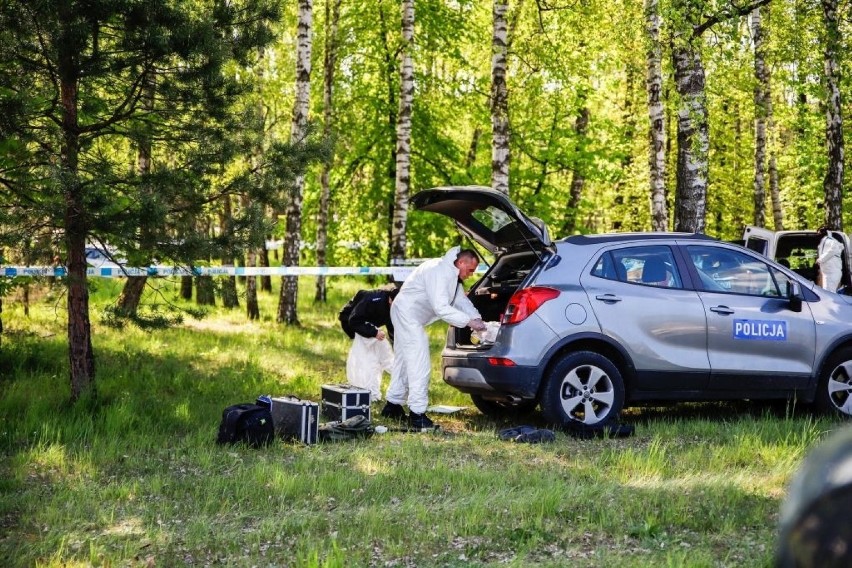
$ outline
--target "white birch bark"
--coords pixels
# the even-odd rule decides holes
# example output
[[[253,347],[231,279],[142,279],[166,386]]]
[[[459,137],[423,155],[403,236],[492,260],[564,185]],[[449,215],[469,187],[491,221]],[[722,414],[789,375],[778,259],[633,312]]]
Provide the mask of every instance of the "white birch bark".
[[[765,53],[766,49],[762,24],[761,10],[758,6],[751,14],[751,29],[754,46],[754,68],[755,84],[753,96],[755,110],[754,129],[755,135],[754,162],[754,199],[753,224],[760,227],[765,226],[766,180],[766,160],[768,104],[769,100],[769,73],[765,60]]]
[[[412,50],[414,39],[414,0],[402,0],[402,28],[403,46],[401,54],[400,75],[400,96],[396,130],[396,168],[394,205],[391,232],[391,263],[395,264],[406,258],[406,235],[407,215],[410,193],[411,141],[412,110],[414,90],[414,70],[412,58]]]
[[[822,0],[823,20],[825,31],[824,60],[824,80],[826,95],[826,138],[828,153],[828,164],[823,184],[826,209],[826,222],[831,228],[842,229],[842,189],[844,174],[844,152],[840,80],[841,75],[839,62],[841,41],[841,35],[838,24],[838,0]]]
[[[658,0],[645,0],[646,48],[647,69],[646,82],[649,118],[649,152],[651,215],[652,231],[666,231],[668,226],[668,214],[666,198],[666,136],[664,107],[662,101],[662,51],[659,37],[660,33],[660,20]]]
[[[700,38],[676,46],[673,50],[676,88],[680,96],[677,123],[677,174],[675,231],[703,233],[705,228],[708,178],[709,140],[704,70],[698,46],[694,44],[700,42]]]
[[[312,0],[299,0],[299,14],[296,57],[296,95],[292,119],[291,140],[296,143],[304,140],[307,134],[310,87],[312,37]],[[298,266],[301,238],[301,223],[302,193],[304,185],[304,174],[299,174],[294,182],[286,208],[286,242],[284,247],[283,266]],[[290,325],[299,325],[296,302],[298,291],[298,276],[283,276],[276,321]]]
[[[510,136],[508,114],[508,92],[506,80],[507,66],[508,39],[507,22],[508,0],[494,0],[493,7],[492,66],[491,103],[492,137],[492,168],[491,185],[493,189],[509,194],[509,179],[510,155],[509,140]]]

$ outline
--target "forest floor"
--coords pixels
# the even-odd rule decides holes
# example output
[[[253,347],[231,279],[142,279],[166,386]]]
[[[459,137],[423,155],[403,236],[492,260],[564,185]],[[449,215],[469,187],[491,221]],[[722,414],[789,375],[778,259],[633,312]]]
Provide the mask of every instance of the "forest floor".
[[[335,313],[365,280],[331,280],[328,304],[313,303],[314,280],[305,277],[300,284],[300,327],[286,327],[274,322],[276,294],[261,294],[262,320],[249,323],[242,309],[213,308],[203,320],[187,318],[166,329],[143,331],[134,326],[110,327],[104,311],[118,296],[121,280],[93,281],[92,323],[99,396],[70,405],[63,289],[34,288],[26,316],[19,295],[5,298],[0,353],[0,555],[6,566],[542,566],[770,566],[776,546],[779,513],[787,486],[809,450],[842,423],[810,415],[806,410],[734,403],[632,408],[623,413],[636,432],[628,438],[580,440],[558,431],[555,443],[532,445],[500,441],[498,430],[523,423],[546,427],[538,412],[514,420],[486,418],[463,395],[441,382],[439,355],[446,327],[438,323],[430,328],[433,358],[432,403],[467,407],[453,415],[434,415],[442,429],[430,434],[387,432],[365,440],[308,446],[279,440],[262,449],[214,444],[223,408],[264,394],[297,396],[318,402],[321,384],[345,382],[345,360],[349,342],[338,326]],[[148,301],[181,305],[174,286],[163,280]]]

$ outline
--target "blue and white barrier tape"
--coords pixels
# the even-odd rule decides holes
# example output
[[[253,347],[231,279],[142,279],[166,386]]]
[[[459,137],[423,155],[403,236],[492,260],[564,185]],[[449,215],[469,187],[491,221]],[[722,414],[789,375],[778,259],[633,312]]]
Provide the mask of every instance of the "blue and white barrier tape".
[[[257,276],[275,275],[288,276],[317,275],[385,275],[411,271],[414,267],[328,267],[322,266],[300,267],[196,267],[192,268],[168,266],[152,266],[148,267],[87,267],[87,276],[117,278],[132,276]],[[34,266],[0,266],[0,275],[7,277],[15,277],[46,276],[63,277],[67,275],[66,267]]]

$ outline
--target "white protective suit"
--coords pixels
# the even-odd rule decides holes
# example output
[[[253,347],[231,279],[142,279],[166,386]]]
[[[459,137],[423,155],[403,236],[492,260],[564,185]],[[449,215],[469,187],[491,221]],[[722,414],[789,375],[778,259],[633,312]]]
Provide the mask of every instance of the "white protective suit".
[[[468,298],[459,280],[459,270],[454,263],[461,248],[453,247],[441,258],[428,260],[417,267],[406,279],[391,307],[391,318],[394,328],[394,344],[395,360],[386,398],[388,402],[401,405],[407,401],[410,412],[420,414],[424,413],[428,405],[428,390],[431,370],[428,337],[424,327],[440,319],[456,327],[464,327],[473,319],[481,319],[480,315]]]
[[[351,384],[369,390],[371,394],[371,401],[382,401],[381,382],[383,370],[391,374],[394,361],[394,353],[387,339],[380,340],[375,337],[365,337],[355,332],[352,344],[348,354],[346,365],[347,381]]]
[[[843,254],[843,246],[829,234],[824,237],[820,242],[818,248],[818,260],[821,277],[821,286],[825,289],[833,292],[837,291],[842,275],[842,265],[841,254]]]

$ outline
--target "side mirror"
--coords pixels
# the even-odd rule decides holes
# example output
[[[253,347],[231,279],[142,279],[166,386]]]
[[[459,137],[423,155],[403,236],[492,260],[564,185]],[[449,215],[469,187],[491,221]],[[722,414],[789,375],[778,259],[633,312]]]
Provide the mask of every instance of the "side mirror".
[[[787,286],[787,297],[789,301],[789,306],[792,312],[801,312],[802,310],[803,295],[800,283],[795,281],[788,281]]]

